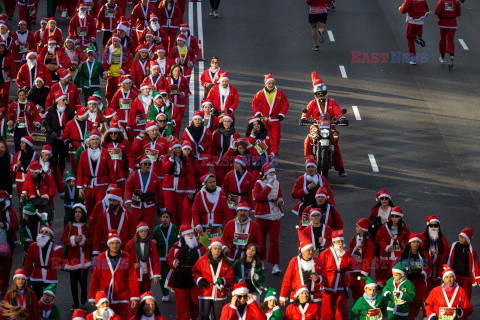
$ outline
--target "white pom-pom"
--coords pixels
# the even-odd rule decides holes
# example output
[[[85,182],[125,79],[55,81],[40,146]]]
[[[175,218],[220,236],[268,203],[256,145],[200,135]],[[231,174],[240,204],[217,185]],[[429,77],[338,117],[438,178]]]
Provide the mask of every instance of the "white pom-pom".
[[[296,229],[299,229],[301,227],[298,225],[296,225]]]
[[[112,236],[112,233],[109,233],[108,235],[109,237]]]
[[[363,277],[359,276],[357,278],[358,281],[362,280],[362,278]]]

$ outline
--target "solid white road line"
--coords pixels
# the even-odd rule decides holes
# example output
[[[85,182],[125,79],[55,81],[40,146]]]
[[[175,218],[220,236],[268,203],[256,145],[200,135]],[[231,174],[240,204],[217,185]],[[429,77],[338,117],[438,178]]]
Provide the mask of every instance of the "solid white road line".
[[[193,117],[195,106],[195,83],[194,70],[193,68],[190,78],[189,86],[192,93],[193,94],[188,97],[189,117],[189,123],[191,122]],[[191,34],[194,34],[194,25],[193,6],[193,2],[189,2],[188,5],[188,16],[189,26]]]
[[[373,154],[368,154],[369,159],[372,167],[373,172],[379,172],[379,171],[375,158]]]
[[[464,50],[469,50],[469,49],[466,44],[464,40],[462,39],[458,39],[458,40],[460,43]]]
[[[327,32],[329,39],[331,42],[335,42],[334,35],[333,37],[333,32],[331,30],[327,30]]]
[[[345,67],[343,65],[339,65],[340,71],[343,79],[344,78],[348,78],[346,72]]]
[[[203,36],[203,23],[202,8],[201,3],[197,3],[197,20],[198,36],[199,46],[203,56],[203,59],[205,59],[204,44],[203,46],[204,41]],[[204,61],[199,61],[198,67],[199,75],[199,90],[198,103],[201,110],[201,102],[203,98],[204,94],[204,88],[201,84],[200,78],[204,71]]]
[[[362,120],[360,115],[359,110],[357,106],[352,106],[352,107],[356,120]]]

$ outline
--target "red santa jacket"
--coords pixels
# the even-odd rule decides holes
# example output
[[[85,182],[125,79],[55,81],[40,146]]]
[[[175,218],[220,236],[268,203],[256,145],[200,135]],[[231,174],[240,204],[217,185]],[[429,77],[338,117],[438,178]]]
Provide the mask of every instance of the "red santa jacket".
[[[244,201],[248,203],[251,209],[255,207],[255,203],[253,199],[253,187],[256,181],[251,173],[249,173],[246,169],[239,180],[235,170],[231,170],[225,175],[222,189],[224,192],[227,199],[227,204],[230,209],[235,210],[240,202]]]
[[[87,316],[86,320],[97,320],[97,319],[95,315],[97,311],[92,311],[94,312],[89,313]],[[111,319],[112,320],[121,320],[120,316],[116,314],[115,313]],[[94,302],[94,301],[95,300],[91,301]]]
[[[35,124],[39,125],[41,121],[41,117],[40,116],[37,108],[33,102],[27,100],[24,108],[24,112],[25,116],[23,118],[19,117],[20,113],[20,106],[17,99],[10,104],[8,111],[8,116],[7,114],[8,123],[12,123],[18,127],[22,127],[26,128],[28,135],[31,136],[34,132],[34,126]]]
[[[270,132],[267,132],[266,136],[263,138],[258,137],[252,134],[251,135],[247,137],[247,141],[253,146],[257,149],[257,153],[262,156],[264,153],[268,160],[271,155],[275,156],[278,155],[279,149],[279,147],[277,141],[271,136]]]
[[[343,220],[338,212],[335,207],[327,203],[325,208],[317,208],[316,204],[313,208],[316,208],[322,212],[322,222],[328,226],[333,230],[343,230]],[[300,217],[299,225],[303,228],[302,221],[305,220],[310,219],[310,210],[313,206],[307,206]]]
[[[436,7],[435,12],[439,19],[438,24],[440,28],[447,28],[456,29],[457,25],[457,19],[455,19],[461,15],[461,10],[460,3],[456,0],[439,0]]]
[[[25,261],[24,269],[26,276],[30,278],[31,281],[38,281],[46,283],[58,283],[57,270],[63,267],[64,255],[62,246],[55,244],[52,240],[46,245],[47,249],[46,259],[44,259],[40,248],[36,242],[30,245],[28,251]]]
[[[309,192],[307,186],[310,182],[307,183],[308,178],[306,177],[309,175],[305,174],[299,177],[296,181],[292,191],[292,199],[300,199],[298,203],[297,203],[292,211],[294,214],[299,215],[298,211],[305,201],[304,198]],[[327,190],[327,194],[328,198],[327,200],[331,205],[335,206],[335,202],[332,190],[326,178],[318,174],[315,174],[318,180],[317,186],[321,187],[325,187]]]
[[[153,99],[150,103],[146,104],[140,99],[140,94],[133,102],[132,107],[129,112],[128,116],[127,127],[127,132],[132,129],[137,134],[142,131],[145,130],[149,107],[153,103]]]
[[[48,27],[44,30],[42,38],[42,42],[44,46],[47,46],[48,42],[48,39],[51,37],[55,38],[56,42],[58,45],[63,44],[62,30],[60,28],[56,27],[52,30],[47,26]]]
[[[75,109],[76,106],[81,104],[79,91],[77,87],[74,83],[69,83],[64,91],[60,82],[56,82],[58,83],[53,84],[47,97],[45,104],[45,108],[47,111],[49,107],[55,104],[55,97],[60,94],[66,95],[67,99],[67,106],[72,109]]]
[[[166,28],[178,29],[180,24],[184,23],[183,17],[183,13],[180,8],[177,2],[174,3],[173,10],[169,12],[165,6],[164,0],[162,1],[158,8],[157,13],[161,27]]]
[[[203,132],[198,142],[195,140],[190,131],[191,126],[193,126],[193,120],[190,126],[185,129],[182,136],[182,140],[189,141],[192,145],[192,152],[195,157],[200,161],[209,159],[211,155],[210,152],[212,137],[210,130],[207,127],[203,126]]]
[[[155,88],[152,90],[161,91],[167,88],[166,79],[166,78],[160,74],[154,82],[152,75],[147,72],[146,72],[144,76],[143,75],[141,81],[146,78],[146,83],[147,83],[153,88]],[[141,74],[140,72],[135,74],[137,78],[139,81],[138,77],[142,75]],[[142,83],[140,82],[139,86]],[[133,78],[133,73],[132,76]]]
[[[169,96],[169,100],[171,101],[179,107],[184,108],[186,104],[187,100],[189,94],[191,94],[189,87],[189,83],[187,79],[181,76],[180,76],[177,83],[175,85],[175,81],[171,77],[167,77],[165,85],[165,90],[166,89]],[[178,94],[172,94],[172,90],[177,90],[184,93],[184,97],[183,98]]]
[[[16,47],[16,49],[13,54],[14,54],[15,62],[19,63],[26,61],[26,53],[30,50],[36,50],[36,45],[35,41],[34,36],[31,31],[27,30],[24,34],[21,34],[18,29],[16,32],[12,34],[12,37]]]
[[[433,316],[440,317],[440,308],[461,308],[463,313],[460,319],[466,319],[471,315],[473,311],[472,306],[468,297],[464,289],[457,284],[455,284],[456,288],[452,291],[448,292],[443,289],[443,285],[438,286],[432,289],[425,302],[425,308],[426,314],[429,319]],[[458,313],[455,319],[459,319]]]
[[[239,103],[238,93],[236,88],[230,85],[229,86],[230,90],[227,96],[224,100],[222,99],[219,88],[219,85],[213,87],[210,91],[207,99],[213,100],[213,107],[221,113],[226,113],[228,109],[233,113],[237,107]]]
[[[164,29],[164,28],[160,27],[157,31],[153,31],[149,26],[142,30],[143,31],[138,40],[140,44],[146,43],[146,34],[151,31],[154,35],[154,40],[153,44],[156,45],[163,44],[164,48],[168,48],[168,35]]]
[[[113,97],[110,107],[117,112],[117,116],[121,124],[125,127],[127,123],[129,114],[134,100],[135,100],[139,93],[138,89],[133,88],[127,92],[124,92],[122,88],[121,88],[116,91]]]
[[[91,259],[92,251],[91,246],[93,242],[93,231],[88,223],[75,223],[69,222],[65,227],[61,239],[62,244],[68,247],[67,260],[65,267],[66,270],[75,270],[87,268],[91,266]],[[78,245],[75,241],[76,236],[82,236],[83,239]]]
[[[280,292],[280,301],[287,301],[289,294],[290,296],[290,300],[295,300],[294,294],[301,286],[305,285],[303,273],[301,265],[301,256],[299,255],[290,260],[290,261],[284,276]],[[320,296],[321,290],[320,285],[321,279],[317,282],[312,281],[310,286],[309,291],[311,295],[315,300],[320,301]],[[312,263],[313,261],[314,266],[312,271],[321,277],[322,271],[322,266],[317,258],[313,258]]]
[[[116,229],[122,244],[122,248],[126,245],[128,241],[134,237],[135,233],[135,226],[133,217],[130,211],[126,209],[123,205],[121,205],[118,213],[116,217],[109,207],[101,213],[98,218],[96,223],[94,239],[93,240],[93,254],[96,255],[107,249],[107,243],[109,230]]]
[[[254,186],[253,192],[254,198],[256,202],[255,211],[255,218],[267,218],[273,216],[273,212],[276,208],[277,205],[271,202],[270,200],[279,199],[284,202],[280,183],[277,181],[274,182],[278,184],[278,189],[275,195],[271,196],[270,193],[274,186],[270,184],[267,180],[257,180]],[[278,204],[278,209],[283,218],[283,213],[282,206]]]
[[[90,302],[95,302],[95,295],[97,291],[103,291],[110,297],[110,303],[129,303],[130,300],[139,300],[139,290],[136,272],[134,266],[134,261],[130,255],[125,251],[121,251],[121,258],[114,270],[106,251],[103,251],[96,259],[95,266],[93,270],[90,284],[89,297]]]
[[[146,8],[143,7],[141,3],[138,3],[134,8],[131,15],[131,22],[132,26],[134,26],[137,32],[141,32],[148,26],[149,22],[149,18],[152,13],[157,14],[157,11],[154,5],[150,3],[148,3]]]
[[[168,151],[168,143],[166,139],[160,136],[158,136],[153,142],[148,138],[143,138],[143,139],[139,136],[137,136],[134,141],[132,146],[132,150],[134,154],[136,159],[144,155],[148,156],[152,162],[152,172],[156,174],[161,181],[164,179],[163,162],[164,158]]]
[[[121,17],[124,16],[124,12],[121,7],[114,3],[114,9],[109,9],[108,4],[104,4],[100,9],[97,16],[96,30],[100,30],[112,32],[116,29],[119,23]]]
[[[123,73],[124,74],[129,74],[130,72],[131,65],[132,61],[131,52],[127,49],[126,49],[122,46],[121,45],[120,64],[120,69]],[[112,63],[112,58],[113,52],[111,52],[111,46],[107,45],[104,50],[104,53],[102,59],[102,64],[104,72],[108,72],[110,67]]]
[[[375,254],[375,246],[374,242],[371,238],[367,238],[363,243],[359,244],[357,242],[357,236],[354,236],[350,242],[349,247],[349,252],[352,258],[352,272],[358,272],[362,273],[362,276],[369,276]]]
[[[39,159],[39,155],[35,150],[33,153],[32,157],[29,162],[28,167],[25,168],[19,164],[21,156],[21,150],[15,154],[15,155],[11,163],[11,171],[15,173],[15,178],[17,183],[20,182],[24,182],[26,178],[29,168],[32,162]]]
[[[42,166],[42,169],[45,173],[53,178],[55,182],[57,193],[58,191],[59,195],[64,195],[65,191],[65,186],[63,180],[63,178],[58,165],[54,166],[53,167],[51,161],[44,163],[40,157],[39,161]]]
[[[108,152],[105,148],[101,148],[101,154],[97,162],[96,170],[93,170],[91,160],[89,155],[92,149],[88,148],[82,152],[78,165],[77,178],[77,188],[93,188],[99,186],[106,186],[110,183],[115,183],[116,181],[115,171],[113,169],[113,165],[112,161]],[[108,229],[107,232],[108,235]]]
[[[404,223],[402,229],[394,238],[387,224],[384,224],[376,234],[375,242],[380,244],[381,251],[380,254],[380,259],[384,260],[388,260],[395,261],[404,249],[407,243],[410,236],[410,232]],[[389,247],[393,247],[393,252],[388,252]]]
[[[174,263],[178,258],[182,244],[181,241],[177,241],[170,249],[167,255],[166,260],[167,263],[170,269],[170,270],[167,276],[165,288],[174,289],[173,278],[173,273],[174,273],[176,269],[174,265]],[[207,249],[199,242],[197,240],[197,253],[199,258],[207,253]]]
[[[1,73],[5,82],[11,81],[15,76],[17,71],[16,68],[14,58],[10,52],[7,52],[6,54],[1,61],[0,68],[1,66]],[[19,63],[22,61],[18,61]]]
[[[68,69],[69,69],[71,65],[71,61],[69,57],[63,48],[57,48],[55,54],[54,64],[55,64],[61,68]],[[47,45],[41,49],[41,50],[38,57],[38,61],[46,65],[46,60],[49,55],[48,49]]]
[[[29,289],[27,289],[31,291],[30,292],[31,299],[29,304],[27,305],[26,301],[24,301],[24,306],[29,316],[29,320],[42,320],[39,307],[37,298],[34,291]],[[10,291],[7,291],[5,296],[3,300],[9,302],[10,300]],[[18,298],[17,296],[17,301],[12,305],[19,306]]]
[[[135,165],[135,161],[133,155],[131,145],[127,139],[125,139],[120,143],[116,143],[112,141],[108,143],[105,140],[102,144],[102,148],[107,149],[109,153],[112,160],[114,170],[117,175],[117,181],[121,181],[126,180],[129,169],[133,170]]]
[[[86,132],[91,131],[92,127],[92,122],[88,121],[85,122],[85,132],[82,132],[78,119],[73,119],[68,121],[66,125],[62,135],[62,139],[65,144],[69,144],[70,143],[74,149],[67,151],[74,154],[76,150],[84,144]]]
[[[446,237],[442,235],[442,238],[436,241],[442,241],[443,247],[443,253],[438,253],[436,247],[429,249],[428,253],[432,261],[432,280],[441,279],[443,270],[442,266],[447,262],[449,255],[450,248]],[[425,240],[425,233],[422,233],[420,238],[421,240],[421,248],[423,248]]]
[[[316,303],[307,303],[303,309],[301,305],[297,306],[290,304],[287,308],[284,317],[285,320],[300,320],[298,319],[307,320],[320,320],[321,318],[318,311],[319,305]]]
[[[237,131],[227,137],[218,130],[218,129],[214,131],[212,138],[211,155],[213,160],[215,164],[220,165],[227,165],[230,163],[224,163],[223,160],[224,154],[223,149],[224,143],[224,139],[229,139],[227,142],[229,146],[233,146],[233,142],[241,138],[240,134]]]
[[[227,299],[227,287],[233,285],[234,279],[234,273],[231,265],[227,264],[222,260],[219,262],[215,275],[209,261],[208,255],[204,255],[193,265],[192,273],[194,281],[198,284],[199,280],[203,278],[208,281],[212,283],[216,283],[218,278],[222,279],[224,284],[222,289],[214,288],[211,284],[203,288],[198,287],[198,298],[218,301]]]
[[[171,67],[175,64],[175,62],[167,57],[161,60],[157,58],[155,53],[154,60],[156,60],[160,67],[160,74],[165,77],[167,77],[167,76],[170,72]]]
[[[97,17],[101,5],[100,2],[92,0],[89,1],[81,2],[76,3],[75,12],[79,11],[80,6],[82,3],[86,5],[86,6],[87,12],[86,10],[87,15],[94,17],[94,18]],[[121,1],[115,1],[120,3],[123,1],[119,0]],[[86,4],[88,3],[89,5]]]
[[[201,51],[199,47],[198,41],[195,36],[194,36],[190,34],[190,35],[187,36],[187,39],[186,44],[192,54],[196,60],[201,57]]]
[[[210,194],[205,190],[204,186],[196,195],[192,207],[192,212],[193,224],[195,227],[202,226],[203,228],[212,227],[221,227],[223,224],[224,218],[227,214],[228,206],[226,197],[224,193],[220,187],[217,187],[216,191],[210,195],[215,198],[213,203],[210,201],[208,195]]]
[[[469,248],[469,258],[470,274],[470,278],[472,285],[476,283],[478,285],[480,285],[480,265],[478,259],[478,257],[476,251],[472,246],[470,243]],[[451,268],[453,266],[454,254],[456,244],[460,242],[456,241],[451,245],[449,254],[447,262],[447,266],[448,264]]]
[[[313,245],[315,250],[319,249],[319,252],[323,250],[328,249],[331,245],[332,241],[331,240],[333,230],[327,225],[323,224],[321,224],[321,236],[323,239],[322,243],[319,243],[321,247],[322,248],[317,248],[315,239],[314,238],[314,234],[312,231],[313,226],[314,225],[310,224],[302,230],[303,234],[309,239],[310,239]]]
[[[140,87],[144,79],[148,76],[149,72],[150,59],[147,58],[145,61],[134,59],[132,62],[130,73],[133,79],[134,83],[137,87]]]
[[[173,60],[175,63],[181,65],[181,66],[191,68],[188,66],[188,62],[190,62],[193,64],[195,63],[196,57],[195,53],[192,49],[187,46],[186,47],[186,53],[183,57],[180,53],[180,49],[176,45],[169,53],[169,59]],[[184,69],[184,74],[186,73]]]
[[[125,193],[125,204],[131,204],[132,208],[139,209],[137,210],[146,209],[155,206],[156,203],[160,202],[161,194],[161,181],[156,174],[150,171],[146,184],[144,186],[139,170],[137,170],[128,178]],[[153,201],[141,201],[140,195],[141,196],[147,194],[151,194]]]
[[[222,309],[220,320],[257,320],[266,319],[266,318],[256,301],[253,299],[247,302],[247,305],[242,316],[238,312],[236,306],[231,303],[224,306]]]
[[[370,214],[369,216],[369,220],[370,218],[373,222],[373,218],[374,219],[378,217],[380,217],[380,207],[379,207],[372,209]],[[390,214],[392,207],[389,206],[387,212],[387,214],[386,221],[390,220]]]
[[[244,255],[245,249],[249,244],[254,243],[260,248],[262,247],[263,241],[258,223],[250,219],[245,222],[240,224],[237,218],[231,220],[226,223],[225,228],[222,234],[221,239],[225,247],[227,247],[230,251],[228,255],[229,260],[233,262],[234,261],[243,257]]]
[[[205,88],[207,84],[212,83],[219,84],[220,75],[224,73],[224,71],[219,68],[216,68],[218,69],[214,71],[210,68],[206,70],[205,69],[200,78],[200,79],[202,86]]]
[[[165,320],[165,318],[161,315],[155,315],[154,313],[153,320]],[[133,316],[130,320],[142,320],[143,318],[143,316],[141,316],[135,315],[137,316]],[[111,319],[114,320],[116,319]],[[88,318],[86,319],[88,320]]]
[[[148,279],[152,280],[155,278],[161,279],[161,262],[158,255],[157,248],[155,242],[151,241],[150,244],[150,256],[148,257],[148,261],[145,262],[146,270],[144,270],[144,266],[137,256],[134,242],[131,238],[124,248],[125,252],[129,253],[134,263],[139,263],[140,265],[138,269],[136,269],[137,277],[138,282],[142,282],[144,278],[144,274],[148,275]]]
[[[77,45],[84,47],[90,45],[92,39],[95,40],[97,32],[96,31],[96,27],[94,18],[88,14],[83,20],[77,15],[71,19],[69,23],[69,36],[76,38]]]
[[[51,176],[47,174],[43,174],[43,178],[38,189],[35,183],[33,177],[31,176],[31,172],[28,172],[26,176],[25,181],[23,185],[23,193],[27,193],[28,198],[30,198],[46,196],[49,200],[53,210],[54,206],[54,198],[56,194],[56,186],[55,181]]]
[[[11,239],[14,241],[17,241],[17,237],[16,232],[18,231],[19,227],[19,222],[17,213],[14,209],[10,207],[5,213],[6,221],[4,221],[5,226],[4,229],[5,230],[7,234],[11,235]]]
[[[406,18],[406,22],[413,24],[423,25],[424,19],[429,13],[428,5],[426,0],[405,0],[404,4],[400,8],[399,6],[399,11],[403,14],[407,14]]]
[[[162,171],[164,172],[165,176],[162,188],[165,191],[170,191],[179,193],[194,192],[195,190],[195,183],[194,174],[193,170],[192,165],[189,159],[182,156],[181,159],[181,167],[178,174],[176,171],[176,165],[174,160],[169,157],[165,157],[163,161]]]
[[[34,72],[33,77],[27,63],[23,64],[20,68],[17,75],[16,81],[19,88],[25,88],[30,89],[34,87],[35,79],[40,78],[44,80],[45,86],[50,88],[52,85],[52,80],[51,75],[49,71],[43,63],[37,61],[37,65]]]
[[[331,291],[343,291],[344,286],[346,289],[349,285],[349,278],[347,272],[351,271],[352,267],[352,257],[348,251],[344,250],[343,255],[339,258],[333,247],[330,248],[322,252],[319,257],[320,262],[322,266],[322,274],[324,290]]]
[[[335,100],[330,98],[325,98],[325,108],[322,109],[320,103],[317,99],[311,100],[307,106],[307,112],[302,114],[302,119],[307,119],[307,120],[311,117],[315,119],[315,120],[319,120],[325,113],[328,113],[330,119],[336,116],[339,119],[344,117],[339,106]]]
[[[272,103],[271,104],[268,98],[265,88],[256,93],[252,102],[252,109],[254,114],[258,116],[268,117],[270,121],[279,121],[278,116],[280,115],[285,117],[288,111],[289,107],[289,103],[287,98],[283,91],[277,88],[275,90]]]
[[[254,145],[250,144],[248,144],[246,152],[242,155],[245,155],[247,159],[246,168],[248,172],[252,173],[253,171],[252,166],[261,159],[261,157]],[[227,162],[232,168],[235,156],[239,154],[239,152],[237,151],[233,145],[232,145],[223,157],[223,162]]]

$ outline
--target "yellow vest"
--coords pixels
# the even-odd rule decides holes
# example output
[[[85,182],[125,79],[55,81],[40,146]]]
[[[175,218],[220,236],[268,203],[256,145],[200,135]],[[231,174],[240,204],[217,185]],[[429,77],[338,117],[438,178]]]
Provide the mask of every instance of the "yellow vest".
[[[269,101],[270,105],[271,104],[273,103],[273,99],[276,91],[276,87],[275,89],[270,92],[269,92],[265,90],[265,92]]]
[[[119,72],[121,68],[120,67],[120,63],[122,51],[121,52],[121,48],[122,50],[121,45],[117,50],[112,53],[112,57],[110,67],[108,71],[108,76],[112,76],[116,77],[121,75],[120,74]]]

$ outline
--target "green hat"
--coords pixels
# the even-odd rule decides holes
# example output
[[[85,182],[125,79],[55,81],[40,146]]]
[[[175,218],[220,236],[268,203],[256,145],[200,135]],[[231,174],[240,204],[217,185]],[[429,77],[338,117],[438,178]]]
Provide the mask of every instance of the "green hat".
[[[374,280],[368,276],[364,276],[362,277],[358,276],[357,279],[358,280],[365,280],[365,284],[364,289],[366,289],[368,287],[377,287],[377,286]]]
[[[43,293],[49,294],[53,296],[54,298],[56,294],[56,284],[53,283],[49,285],[44,289]]]
[[[87,47],[86,53],[87,51],[87,53],[90,52],[95,52],[95,50],[94,46],[90,45]]]
[[[102,99],[102,97],[100,93],[100,91],[96,91],[94,92],[93,92],[92,96],[96,97],[97,98]]]
[[[401,273],[399,274],[405,275],[406,266],[406,262],[404,261],[400,262],[399,262],[392,268],[392,272]]]
[[[158,91],[153,91],[152,95],[153,97],[153,101],[162,96],[160,94]]]
[[[23,214],[29,215],[32,216],[36,214],[36,206],[34,204],[30,203],[28,203],[23,209]]]
[[[76,180],[76,176],[73,170],[69,170],[68,172],[67,170],[66,181],[67,183],[70,180]]]
[[[269,300],[270,300],[274,299],[273,300],[277,301],[275,289],[271,287],[269,287],[267,292],[265,296],[264,301],[265,302]]]
[[[76,62],[78,64],[79,63],[79,59],[76,57],[72,57],[71,60],[72,62]]]

